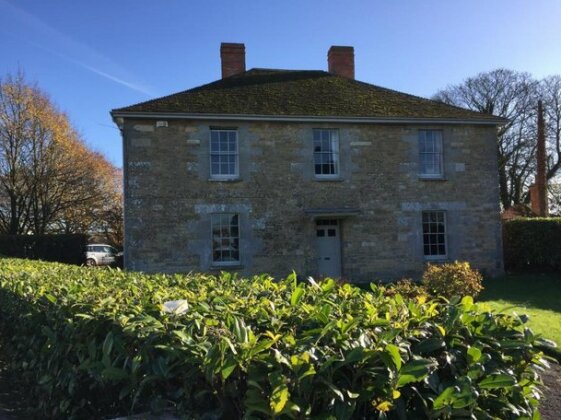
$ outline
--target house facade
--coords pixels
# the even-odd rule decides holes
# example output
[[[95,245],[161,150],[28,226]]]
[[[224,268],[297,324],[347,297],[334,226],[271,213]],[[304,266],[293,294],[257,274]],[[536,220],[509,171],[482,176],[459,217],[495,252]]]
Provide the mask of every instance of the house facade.
[[[332,47],[328,55],[329,71],[245,70],[245,47],[241,44],[221,44],[223,79],[191,90],[112,111],[112,115],[123,135],[125,200],[125,269],[150,272],[235,271],[245,275],[265,273],[284,277],[293,270],[302,275],[339,277],[358,282],[418,277],[427,261],[466,260],[491,275],[502,272],[502,255],[495,128],[505,120],[363,83],[354,80],[354,53],[351,47]]]

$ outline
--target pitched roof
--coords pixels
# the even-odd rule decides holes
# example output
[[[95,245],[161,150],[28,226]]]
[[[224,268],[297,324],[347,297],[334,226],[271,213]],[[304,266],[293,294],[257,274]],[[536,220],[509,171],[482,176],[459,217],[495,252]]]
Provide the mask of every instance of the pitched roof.
[[[468,110],[339,76],[322,71],[256,69],[188,90],[126,107],[112,110],[113,115],[164,113],[169,114],[201,114],[224,115],[339,117],[373,118],[452,119],[500,123],[502,119],[498,117]]]

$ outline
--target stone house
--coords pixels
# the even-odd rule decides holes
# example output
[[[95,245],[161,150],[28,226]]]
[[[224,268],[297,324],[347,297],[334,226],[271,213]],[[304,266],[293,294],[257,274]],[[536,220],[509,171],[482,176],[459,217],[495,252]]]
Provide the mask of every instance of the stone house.
[[[358,282],[419,276],[428,261],[466,260],[490,274],[502,272],[501,227],[499,213],[496,129],[504,120],[354,80],[354,48],[332,46],[328,54],[328,72],[261,69],[246,70],[244,44],[221,44],[222,80],[110,112],[123,135],[125,203],[125,269],[152,272],[176,272],[230,270],[246,275],[264,272],[283,277],[293,270],[302,275],[341,277]]]

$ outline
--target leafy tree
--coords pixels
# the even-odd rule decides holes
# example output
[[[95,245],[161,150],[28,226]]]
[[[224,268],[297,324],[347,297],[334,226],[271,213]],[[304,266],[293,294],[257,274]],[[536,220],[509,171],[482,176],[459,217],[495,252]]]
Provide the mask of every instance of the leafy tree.
[[[21,71],[16,76],[8,75],[0,83],[0,232],[15,234],[60,232],[71,233],[88,233],[102,222],[95,218],[104,217],[104,212],[120,199],[120,184],[115,182],[118,171],[100,154],[88,149],[64,113],[58,110],[45,93],[36,86],[28,83]]]

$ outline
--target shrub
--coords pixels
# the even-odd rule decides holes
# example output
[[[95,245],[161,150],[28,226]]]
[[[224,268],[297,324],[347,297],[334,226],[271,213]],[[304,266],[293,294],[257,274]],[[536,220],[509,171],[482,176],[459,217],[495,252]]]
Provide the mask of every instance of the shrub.
[[[468,297],[461,301],[405,300],[399,295],[387,297],[377,285],[369,292],[328,279],[301,284],[294,275],[278,282],[265,275],[243,280],[224,272],[218,277],[206,275],[146,275],[109,269],[89,270],[80,267],[32,261],[0,259],[0,334],[14,366],[28,382],[37,417],[96,418],[169,408],[188,418],[413,418],[461,417],[484,418],[536,418],[538,398],[536,369],[545,363],[535,346],[542,341],[523,326],[525,318],[491,313]],[[184,299],[175,311],[165,301]]]
[[[404,298],[409,299],[413,299],[417,298],[421,296],[426,296],[427,292],[423,285],[415,283],[413,280],[405,278],[407,279],[402,279],[395,283],[388,285],[381,286],[383,289],[386,296],[392,297],[399,294]]]
[[[19,258],[38,259],[79,265],[84,263],[85,257],[85,249],[87,242],[87,236],[82,234],[61,234],[59,235],[0,235],[0,253],[6,256]]]
[[[561,217],[556,218],[544,218],[516,219],[503,223],[503,240],[505,268],[511,271],[531,270],[538,271],[542,271],[561,270]]]
[[[456,262],[452,263],[442,264],[428,264],[422,277],[422,283],[428,292],[435,296],[441,296],[449,299],[454,296],[460,296],[458,297],[469,296],[476,297],[483,288],[482,283],[482,275],[476,270],[471,268],[468,262]]]

